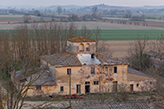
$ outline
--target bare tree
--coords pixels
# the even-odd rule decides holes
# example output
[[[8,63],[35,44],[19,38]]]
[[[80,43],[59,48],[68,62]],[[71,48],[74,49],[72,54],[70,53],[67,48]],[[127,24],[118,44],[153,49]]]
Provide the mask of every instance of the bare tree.
[[[39,62],[38,60],[34,60],[34,53],[29,48],[28,50],[29,44],[29,40],[25,39],[28,38],[23,36],[23,34],[27,34],[25,30],[21,29],[23,30],[18,32],[20,32],[19,36],[10,38],[10,36],[6,33],[1,33],[0,36],[0,40],[1,44],[0,49],[1,49],[0,56],[0,73],[1,75],[0,80],[1,85],[0,86],[0,105],[2,109],[21,109],[24,103],[25,98],[27,94],[27,92],[29,88],[37,79],[41,77],[42,73],[39,70],[35,69],[38,66]],[[33,73],[37,74],[36,76],[32,76]],[[24,37],[24,40],[26,40],[26,42],[23,41],[23,38],[20,37]],[[28,78],[28,84],[26,80],[26,79]],[[19,72],[15,72],[18,70],[19,70]],[[18,46],[21,46],[19,49]],[[30,73],[29,70],[29,69],[31,69]],[[19,51],[19,55],[17,55],[18,53]],[[20,57],[22,58],[18,58],[19,57]]]
[[[84,24],[78,34],[79,36],[83,36],[89,38],[91,38],[92,37],[94,33],[90,30],[89,30]]]
[[[108,13],[109,14],[108,10],[103,10],[103,14],[105,17]]]
[[[57,8],[58,15],[59,14],[63,13],[62,12],[62,9],[59,5]]]
[[[63,12],[65,15],[66,13],[66,9],[64,7]]]
[[[149,67],[151,63],[149,57],[148,58],[145,54],[148,40],[148,37],[146,36],[145,35],[143,41],[141,36],[138,36],[137,40],[135,41],[133,45],[131,45],[131,47],[128,52],[128,55],[127,59],[131,67],[141,71],[147,70],[145,69]]]
[[[23,16],[24,20],[24,23],[29,23],[29,21],[31,18],[29,14],[27,13]]]
[[[94,18],[96,18],[98,10],[98,8],[96,7],[92,7],[91,10],[93,19]]]

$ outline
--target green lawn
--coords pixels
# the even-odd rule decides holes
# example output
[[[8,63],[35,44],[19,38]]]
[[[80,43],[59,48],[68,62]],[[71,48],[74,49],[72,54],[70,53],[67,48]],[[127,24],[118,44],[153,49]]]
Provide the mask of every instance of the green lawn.
[[[164,36],[164,30],[101,30],[101,36],[100,40],[136,40],[138,36],[142,36],[142,39],[144,39],[144,36],[148,36],[149,38],[149,40],[155,40],[163,34]],[[9,33],[14,30],[0,30],[1,31],[9,32]]]

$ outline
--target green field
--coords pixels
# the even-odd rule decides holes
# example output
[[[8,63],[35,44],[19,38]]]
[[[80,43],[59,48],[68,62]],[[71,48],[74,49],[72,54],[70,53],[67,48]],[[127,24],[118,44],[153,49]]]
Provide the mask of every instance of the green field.
[[[164,30],[101,30],[101,35],[100,40],[136,40],[138,36],[141,36],[142,39],[144,39],[144,36],[148,36],[149,40],[155,40],[161,36],[161,34],[164,35]],[[4,31],[9,33],[15,30],[0,30],[0,31]]]
[[[101,40],[136,40],[138,36],[141,36],[143,40],[144,38],[144,36],[148,36],[149,40],[155,40],[163,34],[164,36],[164,30],[101,30]]]

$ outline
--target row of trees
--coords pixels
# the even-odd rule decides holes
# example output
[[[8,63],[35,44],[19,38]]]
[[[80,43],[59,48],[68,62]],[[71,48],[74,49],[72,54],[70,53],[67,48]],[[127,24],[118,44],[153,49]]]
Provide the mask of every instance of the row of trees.
[[[85,25],[81,27],[81,30],[78,30],[78,26],[72,23],[69,24],[65,23],[46,23],[42,25],[34,24],[30,26],[24,25],[19,26],[15,27],[15,29],[9,33],[5,32],[1,32],[0,37],[1,37],[1,41],[4,42],[2,47],[6,47],[5,51],[8,52],[11,50],[13,51],[12,58],[13,56],[13,60],[20,59],[22,59],[27,56],[31,55],[30,51],[33,51],[34,55],[34,59],[38,59],[40,55],[48,49],[49,50],[45,53],[43,54],[51,54],[65,51],[66,49],[66,39],[71,38],[72,35],[78,36],[82,36],[95,39],[96,40],[98,40],[101,33],[100,34],[100,30],[98,27],[92,30],[88,30],[86,26]],[[0,52],[3,53],[3,52],[4,51]]]

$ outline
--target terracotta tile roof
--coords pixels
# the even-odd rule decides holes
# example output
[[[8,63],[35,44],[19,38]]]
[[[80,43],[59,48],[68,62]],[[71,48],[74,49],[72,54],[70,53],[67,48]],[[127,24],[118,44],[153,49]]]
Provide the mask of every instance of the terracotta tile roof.
[[[42,59],[47,62],[51,64],[51,65],[55,65],[60,67],[61,66],[81,66],[82,64],[81,63],[76,56],[76,54],[73,54],[68,52],[64,52],[62,53],[56,53],[51,55],[47,55],[41,56]]]
[[[99,53],[96,53],[96,57],[99,59],[102,64],[106,64],[109,65],[107,64],[111,65],[115,65],[124,64],[128,64],[126,62],[115,59],[104,55]]]
[[[67,39],[67,41],[76,42],[96,42],[96,40],[94,40],[81,36],[77,37],[73,37],[69,39]]]

